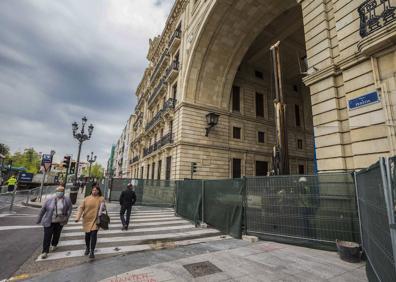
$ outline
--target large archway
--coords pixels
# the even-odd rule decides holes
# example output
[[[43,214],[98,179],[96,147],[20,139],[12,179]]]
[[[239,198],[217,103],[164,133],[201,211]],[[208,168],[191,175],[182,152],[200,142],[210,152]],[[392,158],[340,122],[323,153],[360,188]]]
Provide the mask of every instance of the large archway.
[[[219,1],[213,1],[206,14],[200,29],[197,33],[195,42],[190,51],[192,55],[188,64],[185,75],[184,92],[183,90],[185,100],[200,104],[211,105],[214,107],[226,109],[229,103],[229,96],[236,73],[241,62],[247,52],[261,32],[282,14],[294,7],[299,6],[295,0],[284,0],[280,1],[274,0],[252,0],[240,1],[234,0],[226,1],[223,0]],[[291,19],[296,18],[295,14],[288,12]]]

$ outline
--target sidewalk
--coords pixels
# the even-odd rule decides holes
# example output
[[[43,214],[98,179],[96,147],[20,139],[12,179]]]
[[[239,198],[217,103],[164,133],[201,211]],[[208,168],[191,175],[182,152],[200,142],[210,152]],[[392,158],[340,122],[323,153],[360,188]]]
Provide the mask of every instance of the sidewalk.
[[[240,240],[228,239],[222,241],[202,243],[193,245],[154,251],[148,251],[98,260],[52,272],[33,278],[28,281],[107,281],[144,281],[148,282],[171,281],[318,281],[367,281],[364,263],[353,264],[342,261],[335,252],[330,252],[270,242],[260,241],[256,243],[250,243]]]

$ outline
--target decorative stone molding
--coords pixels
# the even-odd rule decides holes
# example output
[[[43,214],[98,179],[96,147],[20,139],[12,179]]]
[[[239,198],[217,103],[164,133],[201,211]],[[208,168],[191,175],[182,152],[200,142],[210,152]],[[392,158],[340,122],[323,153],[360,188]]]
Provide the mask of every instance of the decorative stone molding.
[[[391,24],[387,26],[383,27],[377,31],[363,38],[358,44],[358,51],[366,56],[369,56],[375,53],[392,46],[396,46],[396,21]]]

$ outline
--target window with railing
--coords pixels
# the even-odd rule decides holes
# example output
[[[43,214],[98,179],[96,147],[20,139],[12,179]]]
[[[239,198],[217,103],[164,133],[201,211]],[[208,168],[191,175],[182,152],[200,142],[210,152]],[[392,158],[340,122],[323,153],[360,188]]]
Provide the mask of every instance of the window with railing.
[[[360,34],[363,38],[376,31],[382,28],[392,22],[396,20],[395,11],[396,7],[392,6],[389,0],[365,0],[358,8],[360,19]]]

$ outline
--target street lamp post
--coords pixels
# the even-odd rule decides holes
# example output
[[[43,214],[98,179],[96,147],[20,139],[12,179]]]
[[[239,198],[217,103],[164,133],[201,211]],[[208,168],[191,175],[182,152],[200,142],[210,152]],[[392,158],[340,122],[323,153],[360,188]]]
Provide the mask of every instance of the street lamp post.
[[[88,140],[91,138],[94,127],[91,123],[88,127],[88,134],[85,133],[85,127],[88,120],[85,116],[82,118],[82,122],[81,131],[77,132],[79,128],[79,127],[76,121],[72,125],[73,137],[78,140],[79,145],[78,150],[77,161],[75,170],[75,174],[74,187],[71,189],[70,196],[72,203],[75,204],[77,199],[77,193],[79,188],[77,185],[78,170],[79,170],[80,155],[83,142]]]
[[[93,156],[93,152],[91,152],[91,155],[87,155],[87,160],[89,163],[89,180],[91,177],[91,170],[92,162],[93,164],[96,160],[97,158],[96,154],[95,156]]]

